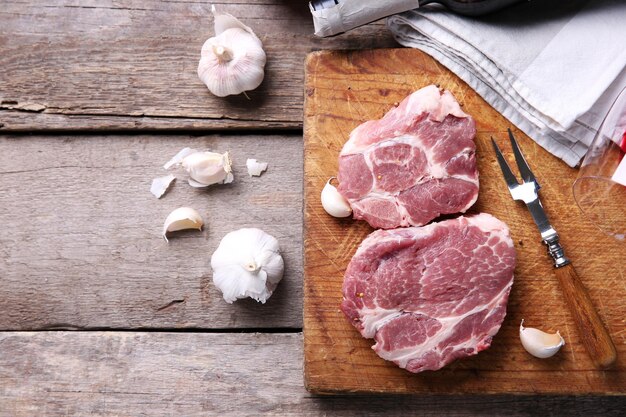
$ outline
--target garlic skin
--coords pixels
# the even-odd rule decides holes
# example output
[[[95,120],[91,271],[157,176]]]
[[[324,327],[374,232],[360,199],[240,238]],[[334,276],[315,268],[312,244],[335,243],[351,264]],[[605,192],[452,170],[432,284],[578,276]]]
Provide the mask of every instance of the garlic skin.
[[[197,150],[187,147],[185,148],[184,148],[180,151],[166,163],[164,164],[163,168],[166,169],[166,170],[175,165],[181,164],[183,159],[187,156],[197,152]]]
[[[558,331],[554,334],[550,334],[534,328],[526,327],[528,328],[523,327],[524,320],[521,321],[519,332],[521,342],[526,351],[537,358],[548,358],[556,354],[565,343],[565,342]]]
[[[205,151],[207,152],[195,152],[185,157],[182,161],[182,166],[188,173],[190,177],[188,181],[192,187],[201,188],[214,184],[222,184],[231,183],[234,179],[231,166],[231,161],[228,151],[223,154]]]
[[[204,224],[203,220],[199,213],[195,209],[188,207],[181,207],[172,211],[167,217],[164,223],[162,235],[164,239],[168,242],[167,233],[188,229],[196,229],[201,230]]]
[[[336,177],[331,177],[322,190],[321,195],[321,200],[324,210],[333,217],[342,218],[350,216],[352,213],[351,207],[347,201],[338,191],[330,182]]]
[[[247,169],[250,176],[250,177],[255,176],[261,176],[262,173],[267,170],[268,164],[267,162],[260,162],[255,159],[247,159],[246,164]]]
[[[255,89],[260,85],[264,77],[264,68],[266,61],[266,55],[263,49],[262,43],[250,28],[228,13],[217,12],[214,5],[212,9],[214,17],[215,36],[209,39],[203,44],[197,72],[200,79],[215,96],[222,97],[238,94]]]
[[[157,199],[164,195],[170,185],[175,179],[174,175],[171,174],[166,176],[155,178],[152,180],[150,191]]]
[[[265,303],[283,277],[284,263],[277,240],[272,236],[257,228],[244,228],[229,233],[222,239],[217,249],[211,257],[211,266],[213,270],[213,281],[216,287],[222,292],[224,300],[229,304],[239,299],[249,297],[261,303]]]

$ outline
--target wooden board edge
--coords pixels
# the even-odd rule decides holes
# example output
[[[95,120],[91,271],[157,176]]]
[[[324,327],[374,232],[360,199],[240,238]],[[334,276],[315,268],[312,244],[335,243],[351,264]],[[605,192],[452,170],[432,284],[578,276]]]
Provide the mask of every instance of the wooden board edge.
[[[586,392],[574,391],[530,391],[511,391],[505,392],[489,390],[473,391],[457,391],[441,392],[401,390],[369,390],[343,389],[341,390],[333,389],[323,384],[319,385],[312,382],[309,385],[305,384],[305,388],[312,394],[329,397],[336,396],[351,396],[374,395],[384,396],[387,395],[412,396],[416,395],[430,397],[450,397],[462,395],[478,395],[490,397],[495,397],[505,395],[520,397],[532,396],[533,397],[545,397],[589,396],[609,398],[626,398],[626,392],[622,392],[590,391]]]
[[[303,335],[303,376],[304,386],[307,391],[313,394],[321,394],[314,385],[309,373],[309,362],[307,358],[306,342],[308,330],[306,315],[307,307],[310,302],[308,295],[307,280],[307,263],[308,231],[307,202],[306,195],[309,186],[307,180],[308,163],[305,157],[309,140],[309,131],[310,127],[308,123],[309,115],[307,114],[308,104],[314,95],[309,86],[309,79],[312,66],[321,58],[325,51],[316,51],[306,55],[304,62],[304,93],[303,116],[303,183],[302,187],[303,191],[303,253],[303,310],[302,314],[303,320],[303,325],[302,329]]]

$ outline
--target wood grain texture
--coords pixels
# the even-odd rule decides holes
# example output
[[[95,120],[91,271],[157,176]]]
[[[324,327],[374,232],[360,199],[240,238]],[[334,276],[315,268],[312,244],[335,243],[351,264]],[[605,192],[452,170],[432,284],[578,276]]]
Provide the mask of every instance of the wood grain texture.
[[[302,386],[302,334],[225,334],[118,332],[3,332],[0,338],[0,417],[20,417],[65,415],[114,416],[124,415],[179,416],[396,416],[417,415],[426,417],[453,416],[460,417],[481,415],[515,417],[534,415],[548,416],[557,415],[576,417],[600,416],[607,417],[620,416],[626,404],[626,397],[616,398],[607,397],[455,396],[450,397],[432,396],[357,396],[322,398],[309,395]]]
[[[101,328],[300,328],[302,321],[302,142],[299,136],[186,136],[10,136],[0,137],[0,313],[0,329]],[[225,233],[243,227],[259,227],[279,239],[286,266],[284,279],[265,306],[250,300],[240,300],[232,305],[226,304],[212,282],[210,257]],[[201,190],[190,188],[183,170],[176,171],[178,178],[166,195],[158,201],[149,191],[152,179],[167,174],[162,165],[185,146],[232,152],[235,180],[232,184]],[[166,214],[180,206],[191,206],[198,210],[205,220],[205,230],[184,232],[167,243],[160,237]],[[250,178],[244,164],[249,157],[269,162],[269,169],[260,177]]]
[[[176,1],[123,0],[113,1],[28,0],[19,2],[4,2],[0,11],[0,103],[0,131],[138,129],[189,129],[298,128],[302,127],[303,79],[303,63],[306,53],[319,49],[382,47],[396,44],[381,22],[332,39],[321,39],[314,36],[311,16],[306,1],[256,0],[243,2],[202,0]],[[248,93],[250,100],[243,96],[220,98],[213,96],[199,79],[196,72],[202,43],[213,34],[211,2],[219,9],[237,16],[254,30],[263,42],[268,58],[264,83],[256,90]]]
[[[555,274],[560,283],[561,289],[565,300],[569,307],[572,318],[582,342],[595,366],[600,369],[609,368],[614,364],[617,358],[617,352],[611,337],[590,298],[587,290],[582,284],[573,265],[570,263],[555,270]]]
[[[512,164],[513,160],[505,129],[511,125],[463,82],[428,56],[416,50],[388,50],[345,52],[323,52],[310,55],[307,61],[305,120],[305,291],[304,310],[305,376],[307,388],[317,393],[359,392],[442,393],[567,393],[625,394],[626,390],[626,336],[624,326],[626,290],[624,284],[623,246],[602,234],[581,215],[572,198],[571,186],[577,172],[546,152],[519,131],[515,133],[532,168],[542,185],[541,199],[568,255],[573,261],[618,349],[618,362],[611,371],[597,371],[587,353],[568,310],[549,258],[526,208],[510,198],[489,142],[490,136],[495,136]],[[337,156],[350,131],[363,121],[380,117],[414,90],[433,83],[451,91],[477,124],[477,157],[481,178],[480,197],[472,212],[484,211],[493,214],[509,225],[518,255],[518,262],[506,318],[490,349],[476,356],[453,364],[439,371],[413,375],[380,358],[370,349],[373,341],[363,339],[339,311],[343,272],[360,242],[372,230],[362,222],[334,219],[324,213],[318,196],[326,180],[337,172]],[[559,354],[548,360],[535,359],[524,351],[518,338],[518,329],[522,317],[527,325],[549,331],[560,330],[568,343]]]

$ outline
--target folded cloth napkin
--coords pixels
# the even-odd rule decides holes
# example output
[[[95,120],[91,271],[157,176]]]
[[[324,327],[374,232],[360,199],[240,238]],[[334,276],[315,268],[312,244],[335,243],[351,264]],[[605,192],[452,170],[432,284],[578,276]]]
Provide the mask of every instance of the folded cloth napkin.
[[[611,104],[626,84],[626,2],[619,0],[599,0],[579,1],[544,0],[523,3],[481,18],[470,18],[451,14],[443,9],[421,8],[390,17],[387,23],[397,41],[402,45],[421,49],[450,69],[466,82],[492,106],[543,147],[572,166],[576,166],[585,154]]]

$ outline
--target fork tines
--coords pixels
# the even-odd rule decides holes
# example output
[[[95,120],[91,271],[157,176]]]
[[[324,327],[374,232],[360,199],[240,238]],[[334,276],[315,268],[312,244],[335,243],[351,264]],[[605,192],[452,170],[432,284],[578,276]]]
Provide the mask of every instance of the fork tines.
[[[519,184],[515,176],[511,170],[509,166],[494,139],[491,137],[492,144],[499,164],[505,180],[509,189],[511,189],[519,185]]]
[[[516,162],[523,181],[526,183],[534,183],[537,191],[538,191],[540,187],[526,160],[521,151],[517,142],[510,129],[508,129],[508,132]],[[500,149],[493,138],[491,137],[492,144],[499,164],[506,182],[509,188],[514,188],[519,183],[503,155]]]
[[[535,182],[537,191],[540,187],[525,158],[521,151],[517,142],[510,129],[511,128],[507,128],[511,144],[516,161],[521,175],[524,182]]]

